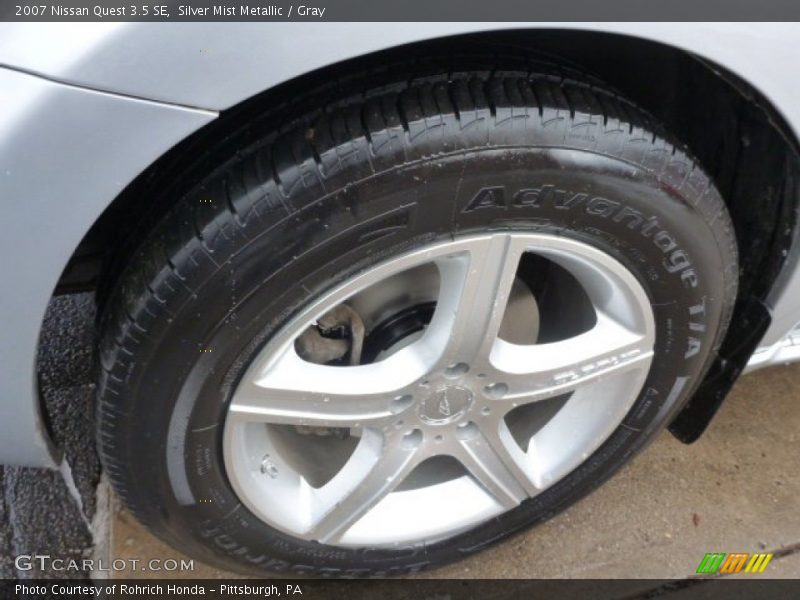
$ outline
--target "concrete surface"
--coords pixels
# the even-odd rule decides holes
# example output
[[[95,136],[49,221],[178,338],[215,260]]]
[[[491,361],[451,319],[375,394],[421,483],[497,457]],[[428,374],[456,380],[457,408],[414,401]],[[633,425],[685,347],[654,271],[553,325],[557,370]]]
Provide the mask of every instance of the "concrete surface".
[[[690,578],[706,552],[745,552],[768,551],[779,553],[761,577],[800,578],[800,364],[755,372],[740,381],[705,436],[692,446],[683,445],[666,432],[599,491],[552,520],[467,560],[418,575],[424,578]],[[180,553],[158,542],[121,507],[112,522],[112,551],[114,558],[181,558]],[[211,578],[236,576],[196,562],[194,571],[173,574],[178,576]],[[117,577],[164,577],[166,573],[127,572],[116,573]]]

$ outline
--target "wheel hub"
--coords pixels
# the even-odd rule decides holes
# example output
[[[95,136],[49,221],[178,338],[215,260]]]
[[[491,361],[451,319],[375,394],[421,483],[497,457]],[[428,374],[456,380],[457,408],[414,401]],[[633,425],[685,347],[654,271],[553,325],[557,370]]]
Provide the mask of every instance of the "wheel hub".
[[[436,426],[448,424],[462,419],[473,403],[473,393],[468,388],[458,385],[445,385],[423,397],[418,406],[418,414],[422,425]]]

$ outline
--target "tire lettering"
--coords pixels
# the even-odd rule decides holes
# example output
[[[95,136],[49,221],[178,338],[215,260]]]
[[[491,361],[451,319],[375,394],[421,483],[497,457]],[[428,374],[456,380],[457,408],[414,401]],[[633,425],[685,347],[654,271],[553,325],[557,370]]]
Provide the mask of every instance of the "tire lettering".
[[[610,217],[619,207],[621,203],[614,201],[598,196],[599,197],[594,197],[587,203],[586,210],[587,213],[592,215],[604,217]]]
[[[652,240],[653,244],[665,255],[661,265],[668,274],[678,274],[684,286],[688,288],[697,288],[699,280],[688,253],[680,248],[675,237],[660,224],[658,217],[652,216],[648,218],[639,211],[602,196],[590,196],[586,193],[557,188],[551,184],[546,184],[536,188],[522,188],[512,195],[511,206],[515,208],[540,208],[547,205],[560,210],[569,210],[582,206],[586,214],[598,217],[609,218],[633,231],[637,231],[644,237]],[[491,186],[479,190],[463,211],[468,212],[481,208],[506,208],[505,186]]]
[[[505,188],[501,186],[482,188],[473,198],[466,207],[463,212],[471,212],[475,210],[486,208],[505,208]]]
[[[693,332],[702,333],[706,331],[705,319],[706,315],[705,298],[698,304],[689,307],[689,320],[688,329]],[[684,356],[686,360],[696,355],[700,350],[702,346],[702,341],[699,337],[689,336],[687,340],[687,349]]]

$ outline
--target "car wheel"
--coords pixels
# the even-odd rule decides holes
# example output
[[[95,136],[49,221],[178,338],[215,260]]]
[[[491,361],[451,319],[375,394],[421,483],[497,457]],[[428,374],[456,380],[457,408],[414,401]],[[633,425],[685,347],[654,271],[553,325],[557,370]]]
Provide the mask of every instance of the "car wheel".
[[[343,99],[295,123],[287,133],[266,135],[227,154],[208,148],[209,169],[155,226],[124,271],[102,314],[98,447],[119,496],[144,524],[177,548],[224,567],[245,572],[289,571],[333,575],[383,575],[417,570],[461,558],[555,514],[597,487],[668,423],[700,380],[723,337],[736,293],[737,255],[730,220],[721,198],[700,166],[640,109],[593,83],[509,72],[491,76],[484,71],[408,82]]]

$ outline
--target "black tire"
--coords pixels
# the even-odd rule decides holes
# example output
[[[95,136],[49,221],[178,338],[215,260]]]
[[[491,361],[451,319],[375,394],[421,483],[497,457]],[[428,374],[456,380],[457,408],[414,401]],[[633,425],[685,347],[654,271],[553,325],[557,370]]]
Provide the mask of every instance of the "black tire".
[[[464,557],[559,512],[604,482],[675,415],[703,374],[723,338],[737,291],[737,252],[728,212],[713,184],[684,148],[667,138],[646,114],[613,93],[587,82],[516,73],[490,75],[482,71],[408,82],[343,100],[292,128],[289,134],[268,136],[226,157],[209,147],[207,161],[220,165],[179,200],[151,232],[123,272],[102,316],[98,430],[101,458],[121,499],[146,526],[177,548],[222,567],[244,572],[287,571],[342,576],[397,574],[439,565]],[[623,423],[589,459],[559,483],[510,512],[455,537],[429,545],[397,549],[343,549],[295,539],[264,524],[241,505],[227,481],[221,454],[222,423],[231,391],[249,358],[296,310],[325,289],[385,257],[440,239],[474,231],[512,227],[553,233],[589,242],[624,263],[640,280],[652,300],[657,326],[656,358],[642,392]]]

